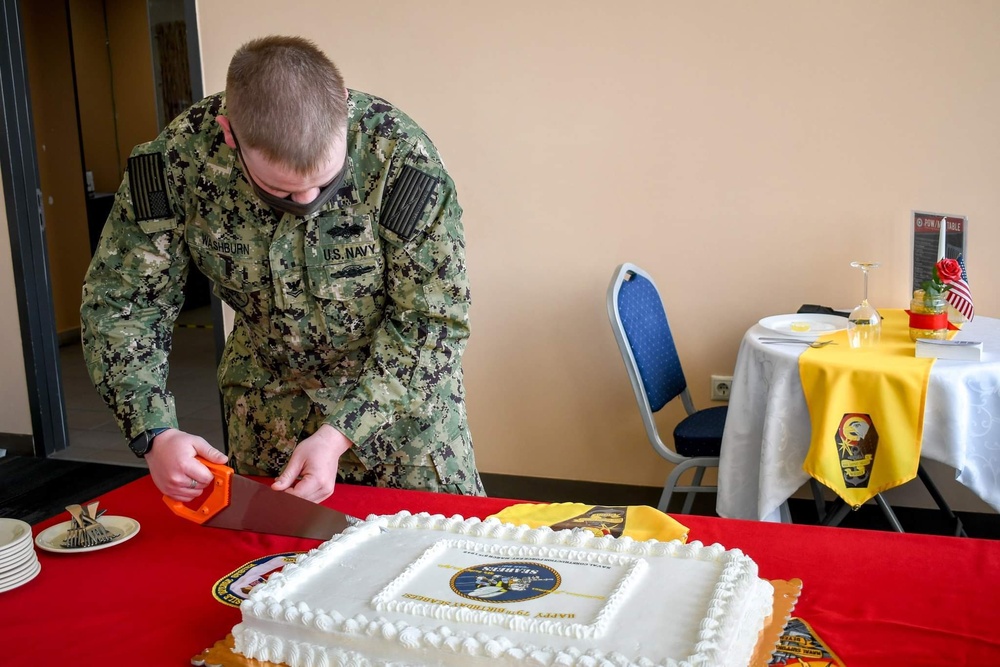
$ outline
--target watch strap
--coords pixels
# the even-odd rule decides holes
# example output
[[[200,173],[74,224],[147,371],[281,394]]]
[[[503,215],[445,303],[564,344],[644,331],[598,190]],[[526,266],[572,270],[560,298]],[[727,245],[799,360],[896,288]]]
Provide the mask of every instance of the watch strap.
[[[142,458],[150,451],[154,438],[168,429],[170,427],[159,427],[143,431],[129,442],[129,448],[137,457]]]

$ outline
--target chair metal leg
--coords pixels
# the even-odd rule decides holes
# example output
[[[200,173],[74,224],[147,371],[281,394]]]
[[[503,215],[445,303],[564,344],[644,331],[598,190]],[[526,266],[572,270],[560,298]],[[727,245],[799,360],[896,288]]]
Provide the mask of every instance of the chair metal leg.
[[[657,508],[660,511],[666,513],[668,510],[668,506],[674,489],[680,476],[688,467],[683,464],[678,464],[670,474],[664,486]]]
[[[717,460],[710,457],[705,457],[698,459],[686,460],[676,465],[668,477],[664,485],[657,509],[666,513],[674,491],[687,493],[683,510],[684,513],[690,513],[692,507],[695,494],[700,493],[717,493],[717,486],[702,486],[702,482],[705,468],[709,466],[717,466]],[[693,485],[678,485],[679,478],[690,469],[694,469]]]
[[[944,498],[940,493],[933,481],[922,465],[918,465],[918,475],[939,508],[952,521],[956,528],[954,535],[962,537],[968,537],[961,520],[952,510]]]
[[[690,514],[697,491],[689,491],[686,496],[682,511],[683,514]],[[697,467],[693,479],[692,486],[701,486],[702,480],[704,475],[705,469],[704,467]]]
[[[827,512],[825,499],[823,493],[823,486],[814,478],[810,477],[810,485],[812,489],[817,515],[818,522],[822,525],[826,517]]]
[[[889,521],[894,531],[901,533],[905,532],[892,509],[888,503],[881,494],[876,494],[874,498],[884,514]]]
[[[849,505],[838,497],[834,502],[834,504],[830,511],[825,513],[825,518],[821,521],[821,525],[833,527],[838,526],[851,510]]]
[[[832,527],[838,526],[843,519],[849,514],[851,508],[842,498],[837,498],[833,507],[827,514],[821,525]],[[893,529],[897,532],[905,532],[888,503],[881,494],[876,494],[875,499],[877,503],[890,523]]]
[[[945,514],[955,527],[954,535],[960,537],[968,537],[961,520],[950,507],[923,466],[919,464],[917,474],[940,510]],[[829,512],[824,512],[820,503],[821,486],[812,478],[811,480],[821,525],[828,526],[837,526],[849,512],[850,508],[842,499],[838,498]],[[890,505],[881,494],[876,494],[874,498],[894,531],[901,533],[905,532]]]

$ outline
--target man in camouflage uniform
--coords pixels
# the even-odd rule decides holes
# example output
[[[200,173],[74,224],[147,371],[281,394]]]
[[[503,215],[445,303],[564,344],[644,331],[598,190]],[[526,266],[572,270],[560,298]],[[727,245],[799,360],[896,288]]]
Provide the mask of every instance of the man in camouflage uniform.
[[[272,487],[319,502],[331,494],[336,481],[482,495],[466,418],[461,358],[469,332],[469,296],[460,208],[453,183],[431,141],[410,118],[381,98],[346,89],[335,67],[313,44],[300,38],[271,37],[250,41],[236,52],[227,75],[227,91],[202,100],[172,122],[154,141],[135,147],[84,285],[81,319],[86,360],[91,377],[137,454],[145,456],[155,483],[163,493],[182,501],[194,499],[213,478],[195,456],[222,463],[227,458],[201,438],[178,429],[174,399],[165,389],[173,324],[182,304],[184,283],[191,264],[213,281],[215,293],[235,311],[235,325],[227,340],[218,375],[227,418],[232,465],[242,474],[278,476]]]

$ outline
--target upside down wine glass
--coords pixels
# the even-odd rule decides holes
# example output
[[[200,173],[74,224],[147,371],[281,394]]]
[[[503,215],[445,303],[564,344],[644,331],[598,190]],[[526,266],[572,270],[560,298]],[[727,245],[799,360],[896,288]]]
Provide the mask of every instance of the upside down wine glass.
[[[849,316],[847,329],[849,342],[852,348],[872,347],[879,343],[881,331],[881,318],[875,308],[868,303],[868,279],[869,271],[880,266],[878,262],[851,262],[852,267],[861,269],[864,275],[864,289],[862,302],[852,310]]]

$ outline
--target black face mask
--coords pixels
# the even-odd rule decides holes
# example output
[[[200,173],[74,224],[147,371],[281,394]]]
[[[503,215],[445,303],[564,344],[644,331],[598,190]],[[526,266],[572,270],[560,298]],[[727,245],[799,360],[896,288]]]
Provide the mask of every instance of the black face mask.
[[[239,143],[234,132],[231,132],[236,146],[236,151],[249,182],[257,196],[276,212],[302,217],[308,216],[317,211],[330,201],[339,189],[345,177],[347,165],[347,158],[346,153],[344,164],[336,176],[328,183],[320,188],[320,192],[315,199],[307,203],[299,203],[292,200],[290,196],[282,198],[269,193],[259,186],[252,175],[242,154]]]

